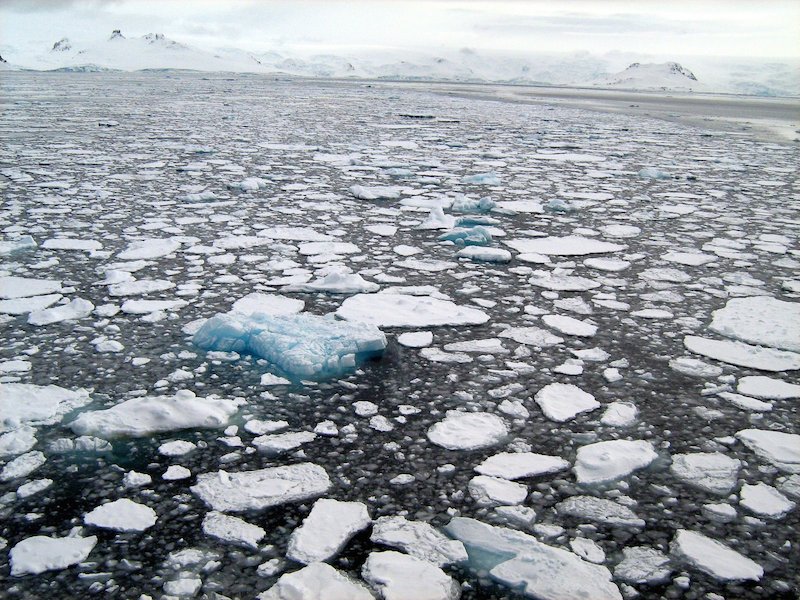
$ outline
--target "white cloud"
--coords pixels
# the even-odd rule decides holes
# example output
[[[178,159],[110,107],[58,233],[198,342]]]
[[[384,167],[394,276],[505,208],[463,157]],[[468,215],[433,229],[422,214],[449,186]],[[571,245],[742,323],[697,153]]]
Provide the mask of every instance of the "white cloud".
[[[118,27],[131,36],[157,31],[180,41],[206,47],[237,46],[257,52],[287,47],[323,50],[360,47],[398,47],[425,50],[468,47],[535,53],[544,51],[637,52],[668,56],[704,55],[717,56],[777,56],[800,57],[800,2],[781,0],[750,2],[742,0],[674,0],[662,3],[617,0],[519,1],[482,2],[433,0],[288,1],[225,0],[1,0],[0,5],[0,34],[4,45],[48,46],[64,35],[78,40],[97,41]]]

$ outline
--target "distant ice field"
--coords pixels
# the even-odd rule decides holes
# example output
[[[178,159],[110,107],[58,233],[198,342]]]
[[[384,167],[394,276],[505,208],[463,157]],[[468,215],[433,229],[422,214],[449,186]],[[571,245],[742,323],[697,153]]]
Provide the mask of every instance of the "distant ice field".
[[[798,145],[689,124],[704,119],[653,119],[637,109],[600,112],[553,100],[530,104],[446,93],[432,87],[163,71],[144,73],[3,74],[0,117],[0,575],[8,597],[296,598],[538,598],[794,598],[800,587],[795,561],[800,537],[800,198]]]

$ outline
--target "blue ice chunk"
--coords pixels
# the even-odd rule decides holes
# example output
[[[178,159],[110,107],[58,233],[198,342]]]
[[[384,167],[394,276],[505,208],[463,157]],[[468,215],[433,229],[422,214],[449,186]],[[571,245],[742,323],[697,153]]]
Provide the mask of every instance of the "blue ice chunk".
[[[565,213],[572,212],[576,209],[573,205],[568,202],[561,199],[553,199],[544,204],[544,208],[546,211],[554,213]]]
[[[0,255],[8,254],[20,250],[37,247],[37,244],[33,238],[29,235],[24,235],[11,240],[5,241],[0,241]]]
[[[491,244],[492,240],[491,232],[483,226],[478,226],[467,228],[455,228],[437,237],[439,241],[451,241],[458,246],[462,247],[467,246],[485,246]]]
[[[501,184],[501,181],[497,173],[493,172],[484,173],[462,177],[462,183],[471,184],[496,186]]]
[[[463,197],[455,199],[451,207],[451,212],[462,213],[485,213],[490,211],[497,205],[491,198],[485,197],[478,199],[474,199]]]
[[[308,378],[322,379],[340,375],[348,369],[355,367],[358,362],[382,353],[387,343],[385,335],[375,325],[337,321],[334,317],[303,314],[276,316],[259,313],[247,315],[232,312],[218,314],[206,321],[193,337],[193,343],[202,349],[250,354],[267,360],[288,376],[295,379]]]

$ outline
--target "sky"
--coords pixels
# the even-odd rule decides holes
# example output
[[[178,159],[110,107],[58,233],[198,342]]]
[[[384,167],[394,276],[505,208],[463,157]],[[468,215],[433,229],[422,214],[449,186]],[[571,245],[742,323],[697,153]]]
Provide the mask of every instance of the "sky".
[[[274,51],[321,52],[411,49],[422,51],[469,48],[477,50],[535,54],[544,52],[639,53],[644,55],[773,58],[800,58],[800,0],[532,0],[498,1],[417,0],[0,0],[0,46],[44,50],[64,36],[78,43],[94,43],[106,38],[113,29],[120,29],[128,37],[157,32],[177,41],[207,49],[233,47],[256,52]]]

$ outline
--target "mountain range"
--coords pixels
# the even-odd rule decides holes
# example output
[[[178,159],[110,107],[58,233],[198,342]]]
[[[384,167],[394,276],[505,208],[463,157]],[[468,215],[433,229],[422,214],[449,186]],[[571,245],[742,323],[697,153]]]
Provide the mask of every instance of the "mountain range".
[[[119,30],[114,30],[110,35],[94,43],[78,45],[67,38],[58,39],[51,47],[25,53],[6,46],[1,46],[0,69],[83,71],[178,69],[203,71],[278,74],[303,77],[440,81],[616,88],[620,89],[713,92],[778,96],[800,96],[800,66],[778,61],[771,62],[735,61],[723,62],[697,58],[691,70],[675,62],[633,62],[623,69],[630,61],[630,56],[611,55],[599,56],[585,52],[526,55],[481,51],[466,48],[434,54],[417,51],[388,50],[345,54],[310,54],[269,52],[255,53],[235,48],[201,49],[172,40],[157,32],[138,37],[127,37]]]

